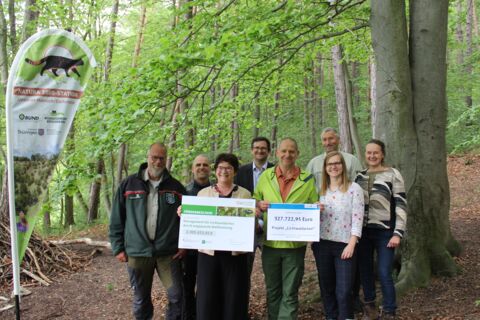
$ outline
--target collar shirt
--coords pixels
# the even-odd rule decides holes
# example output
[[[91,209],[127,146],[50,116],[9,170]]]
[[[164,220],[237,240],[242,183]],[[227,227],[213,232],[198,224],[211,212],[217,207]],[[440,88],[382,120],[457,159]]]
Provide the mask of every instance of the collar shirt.
[[[285,175],[280,168],[281,167],[277,165],[275,172],[279,186],[280,192],[283,202],[285,202],[296,179],[299,177],[300,173],[300,168],[296,166],[295,167],[292,171],[290,175]]]
[[[148,174],[148,169],[145,169],[144,174],[144,180],[148,182],[149,190],[147,201],[147,220],[146,222],[147,234],[150,240],[154,240],[155,238],[156,229],[158,214],[158,208],[159,210],[158,201],[158,192],[157,188],[163,179],[163,173],[159,180],[155,181],[156,180],[151,180]]]
[[[252,169],[253,175],[253,182],[254,190],[256,186],[259,178],[262,173],[266,170],[268,165],[268,161],[267,161],[259,168],[256,166],[255,162],[252,162],[252,166],[253,170]]]

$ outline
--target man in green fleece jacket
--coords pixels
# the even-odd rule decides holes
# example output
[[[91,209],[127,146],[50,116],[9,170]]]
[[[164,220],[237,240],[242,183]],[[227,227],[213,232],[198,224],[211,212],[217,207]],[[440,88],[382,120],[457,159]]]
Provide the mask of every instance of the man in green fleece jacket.
[[[298,308],[298,291],[301,284],[304,272],[304,260],[306,248],[306,242],[280,241],[269,241],[265,239],[262,254],[262,264],[265,276],[267,296],[268,320],[274,320],[281,319],[288,320],[297,318]],[[268,218],[266,212],[270,203],[314,203],[318,201],[318,195],[315,188],[315,182],[312,175],[299,168],[296,163],[299,153],[297,142],[291,138],[284,138],[280,143],[276,153],[278,160],[277,165],[264,171],[259,180],[254,193],[254,197],[258,202],[258,212],[263,215],[265,223],[265,230],[267,230]]]
[[[180,259],[185,255],[185,250],[178,250],[179,219],[176,213],[177,209],[181,202],[181,196],[187,192],[182,184],[170,175],[166,168],[167,148],[163,143],[155,143],[150,146],[147,156],[147,162],[141,165],[138,173],[127,177],[118,188],[113,205],[110,221],[109,235],[114,256],[121,262],[127,262],[131,285],[134,291],[133,312],[136,319],[153,319],[153,307],[151,299],[151,291],[153,279],[153,275],[156,270],[167,292],[168,302],[168,308],[166,312],[166,320],[181,319],[182,305],[182,269]]]

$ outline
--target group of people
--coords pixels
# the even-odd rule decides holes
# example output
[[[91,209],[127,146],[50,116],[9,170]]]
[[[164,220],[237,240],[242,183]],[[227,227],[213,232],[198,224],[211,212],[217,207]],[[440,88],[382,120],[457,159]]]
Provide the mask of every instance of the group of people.
[[[276,149],[277,164],[268,162],[271,150],[270,140],[263,137],[253,138],[251,145],[252,162],[240,167],[238,157],[229,153],[218,154],[214,162],[215,181],[210,181],[211,165],[207,155],[197,155],[192,164],[193,181],[185,187],[166,170],[167,147],[161,143],[152,143],[147,154],[147,162],[141,165],[138,173],[126,178],[118,188],[112,210],[109,233],[113,253],[119,262],[126,262],[131,285],[134,291],[133,312],[136,319],[153,319],[151,295],[153,276],[155,269],[167,293],[168,303],[165,319],[234,320],[248,320],[250,281],[256,249],[260,247],[266,288],[268,319],[296,319],[298,311],[298,292],[302,282],[307,242],[266,240],[267,212],[270,203],[318,204],[320,208],[320,240],[311,244],[316,263],[324,311],[326,319],[354,319],[353,300],[362,285],[364,300],[364,319],[394,319],[396,307],[395,289],[392,277],[392,267],[395,249],[400,243],[406,228],[406,201],[403,179],[398,170],[385,165],[385,144],[373,138],[366,146],[366,169],[354,155],[338,151],[340,140],[335,128],[325,128],[321,135],[324,153],[312,159],[304,171],[296,164],[299,154],[297,142],[292,138],[282,139]],[[256,200],[255,247],[252,253],[212,250],[186,250],[178,248],[179,220],[182,195],[229,198],[252,198]],[[383,298],[381,313],[377,310],[374,269],[374,254],[376,250],[377,268]]]

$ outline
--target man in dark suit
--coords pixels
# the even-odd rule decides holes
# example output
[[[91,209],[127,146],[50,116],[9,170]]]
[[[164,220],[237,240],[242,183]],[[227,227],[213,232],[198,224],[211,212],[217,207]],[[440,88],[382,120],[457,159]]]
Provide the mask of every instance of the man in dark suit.
[[[248,190],[253,194],[253,192],[260,176],[266,169],[273,166],[273,164],[267,161],[271,150],[271,143],[266,137],[257,137],[251,140],[251,152],[253,159],[253,161],[240,167],[235,178],[235,183],[240,186]],[[247,254],[248,269],[249,275],[249,293],[250,291],[250,281],[255,255],[256,248],[262,246],[259,242],[262,232],[263,221],[260,220],[258,229],[257,230],[254,243],[254,251]]]
[[[265,169],[273,166],[273,163],[268,162],[268,158],[270,154],[271,148],[270,142],[267,138],[263,137],[257,137],[252,140],[251,145],[251,153],[253,157],[253,161],[244,165],[240,167],[237,174],[235,178],[235,183],[240,186],[245,188],[253,194],[253,192],[259,177]]]

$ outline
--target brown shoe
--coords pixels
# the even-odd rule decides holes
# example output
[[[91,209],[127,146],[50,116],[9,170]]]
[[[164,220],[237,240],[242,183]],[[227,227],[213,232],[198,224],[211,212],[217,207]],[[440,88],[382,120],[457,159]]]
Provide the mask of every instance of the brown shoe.
[[[371,303],[366,303],[364,304],[363,315],[362,320],[375,320],[379,319],[379,314],[377,309],[375,306],[375,302],[369,302]]]
[[[395,313],[390,313],[382,311],[378,319],[385,320],[395,320]]]

